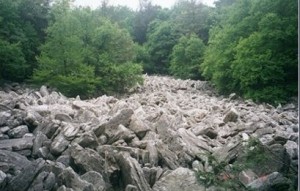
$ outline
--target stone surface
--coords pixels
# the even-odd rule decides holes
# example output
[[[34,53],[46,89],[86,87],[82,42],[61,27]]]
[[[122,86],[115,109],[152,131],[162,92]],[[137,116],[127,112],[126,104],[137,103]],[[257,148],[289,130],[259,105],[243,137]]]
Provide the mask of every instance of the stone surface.
[[[180,167],[173,171],[169,174],[163,177],[153,185],[153,191],[200,191],[204,191],[207,189],[203,186],[202,186],[197,182],[196,177],[193,171],[186,168],[184,168]]]
[[[29,132],[27,125],[22,125],[17,127],[16,127],[9,131],[8,130],[8,135],[12,138],[22,138],[26,133],[30,133]]]
[[[94,191],[93,185],[92,184],[87,182],[87,181],[81,179],[74,171],[71,167],[67,167],[67,168],[63,170],[63,171],[58,177],[58,181],[59,185],[64,185],[68,188],[71,188],[75,191]]]
[[[273,172],[273,173],[255,180],[246,186],[257,191],[276,190],[288,190],[290,186],[288,181],[287,178],[283,177],[282,174],[281,174],[277,172]]]
[[[123,152],[121,152],[117,157],[118,162],[120,166],[122,175],[122,180],[124,183],[124,185],[126,185],[130,184],[136,186],[138,191],[151,191],[150,185],[149,185],[144,176],[143,171],[137,161],[133,158],[127,153]]]
[[[105,182],[101,174],[97,172],[93,171],[90,171],[86,173],[81,176],[81,179],[86,181],[92,184],[94,188],[95,191],[105,191]]]
[[[38,90],[33,90],[18,84],[8,85],[4,92],[0,86],[0,190],[61,190],[65,191],[80,190],[134,191],[139,190],[189,190],[203,190],[202,186],[196,182],[195,176],[192,170],[213,172],[207,157],[212,154],[219,162],[231,163],[225,169],[241,160],[246,147],[253,138],[258,138],[265,152],[271,156],[266,163],[261,162],[250,169],[246,169],[238,175],[245,185],[256,184],[260,188],[266,188],[270,190],[283,186],[281,190],[286,190],[287,184],[282,181],[286,176],[297,187],[296,178],[298,163],[298,112],[297,103],[289,104],[276,108],[267,104],[257,104],[250,100],[235,99],[236,95],[232,95],[226,98],[217,94],[208,82],[176,79],[165,76],[150,76],[144,75],[144,85],[138,85],[136,89],[129,94],[116,98],[104,95],[93,99],[81,100],[79,96],[75,98],[67,98],[58,92],[52,91],[45,86]],[[224,190],[220,187],[212,186],[206,189],[211,191]],[[277,171],[282,175],[275,175]],[[263,180],[261,185],[258,180]]]
[[[42,159],[37,159],[37,160],[32,162],[20,171],[22,172],[20,173],[11,180],[8,185],[9,189],[9,190],[16,191],[23,191],[27,190],[31,183],[34,179],[38,173],[44,166],[45,165],[45,161]]]

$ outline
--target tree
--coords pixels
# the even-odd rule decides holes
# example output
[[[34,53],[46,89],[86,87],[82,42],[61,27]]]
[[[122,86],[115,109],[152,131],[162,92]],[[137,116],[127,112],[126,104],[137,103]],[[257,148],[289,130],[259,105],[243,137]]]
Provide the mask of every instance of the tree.
[[[187,35],[194,33],[200,37],[205,43],[207,43],[209,30],[211,26],[212,22],[212,8],[205,5],[200,2],[200,3],[195,0],[181,0],[177,2],[172,10],[171,17],[171,22],[173,22],[175,26],[176,30],[178,30],[180,34]]]
[[[148,40],[146,45],[148,52],[150,56],[150,63],[146,66],[145,71],[150,73],[167,74],[168,72],[169,65],[171,52],[173,47],[177,42],[179,38],[178,34],[173,30],[174,28],[172,24],[166,21],[164,21],[156,20],[151,23],[150,28],[150,29],[154,29],[148,33]]]
[[[210,32],[209,46],[205,54],[204,62],[201,65],[201,69],[202,75],[211,80],[216,86],[219,91],[226,94],[232,92],[236,92],[245,97],[254,99],[256,101],[263,101],[273,103],[283,102],[293,95],[296,95],[297,89],[297,26],[297,4],[296,0],[290,1],[286,3],[282,0],[271,1],[271,0],[237,0],[231,5],[225,5],[225,9],[219,8],[222,15],[218,23]]]
[[[42,47],[42,54],[38,57],[39,67],[35,72],[32,81],[36,83],[45,83],[58,89],[68,96],[75,96],[79,94],[83,97],[88,97],[100,93],[106,93],[123,92],[127,90],[136,83],[141,81],[141,77],[142,69],[140,65],[132,63],[133,59],[135,58],[133,46],[134,46],[129,34],[126,30],[119,28],[117,24],[113,24],[105,18],[101,17],[95,17],[96,12],[86,8],[71,9],[69,0],[61,0],[54,5],[53,12],[53,22],[47,29],[47,38],[46,42]]]
[[[39,84],[47,84],[53,87],[56,87],[65,94],[69,96],[75,96],[79,94],[83,96],[83,97],[91,95],[95,91],[96,85],[95,87],[96,78],[94,74],[94,67],[84,64],[83,44],[80,38],[81,31],[80,30],[80,23],[78,19],[72,16],[72,13],[69,7],[70,5],[68,1],[59,1],[55,6],[53,11],[55,22],[47,28],[47,34],[48,36],[46,42],[42,47],[42,52],[38,59],[39,65],[33,76],[32,81]]]
[[[202,62],[203,62],[203,58],[205,47],[203,41],[194,34],[189,35],[191,36],[184,36],[180,38],[178,43],[174,46],[171,56],[170,73],[175,76],[184,79],[198,79],[201,77],[199,71],[199,67]]]

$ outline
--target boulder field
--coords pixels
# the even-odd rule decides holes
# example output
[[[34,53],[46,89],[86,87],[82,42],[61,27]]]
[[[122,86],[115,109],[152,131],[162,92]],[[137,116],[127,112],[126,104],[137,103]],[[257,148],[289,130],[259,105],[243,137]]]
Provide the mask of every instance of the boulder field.
[[[38,91],[15,84],[5,85],[0,92],[0,190],[7,191],[142,191],[215,191],[223,189],[215,185],[206,185],[200,181],[197,172],[211,172],[212,167],[208,160],[209,156],[213,156],[218,161],[232,166],[239,159],[244,147],[249,141],[254,139],[258,141],[272,157],[263,167],[261,163],[250,169],[242,169],[237,178],[243,185],[244,189],[263,190],[296,190],[298,186],[297,182],[298,162],[298,107],[296,102],[276,107],[268,104],[257,104],[249,100],[243,100],[234,94],[227,97],[217,95],[207,81],[177,80],[169,77],[153,76],[145,76],[144,85],[136,87],[131,94],[118,98],[106,95],[88,100],[81,100],[79,96],[75,98],[67,98],[58,92],[49,90],[46,86],[42,86]]]

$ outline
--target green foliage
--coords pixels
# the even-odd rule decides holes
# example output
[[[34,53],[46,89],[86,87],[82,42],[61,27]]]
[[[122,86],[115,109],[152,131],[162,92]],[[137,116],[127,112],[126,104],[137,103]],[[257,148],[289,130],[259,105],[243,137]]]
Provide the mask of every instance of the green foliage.
[[[28,67],[28,66],[25,61],[24,55],[21,48],[19,44],[12,44],[6,41],[0,39],[0,79],[3,79],[13,81],[22,81],[26,76],[26,71]]]
[[[218,3],[218,10],[221,14],[218,24],[210,32],[209,45],[205,54],[204,61],[201,65],[201,71],[202,75],[213,82],[218,90],[222,93],[228,94],[234,92],[238,93],[246,98],[250,98],[256,101],[261,101],[275,104],[284,102],[292,96],[297,95],[297,42],[297,26],[296,22],[297,14],[297,2],[294,0],[286,4],[281,0],[272,1],[270,0],[254,1],[246,0],[247,1],[237,0],[233,2],[225,3],[223,8],[222,3]]]
[[[132,62],[135,57],[134,44],[130,37],[128,32],[102,17],[101,18],[95,17],[95,12],[88,9],[70,9],[69,1],[58,1],[54,7],[52,12],[54,21],[47,29],[48,36],[46,42],[41,48],[42,52],[38,58],[39,66],[35,72],[32,81],[40,84],[45,83],[57,88],[62,92],[68,96],[74,96],[79,95],[85,98],[96,94],[96,92],[101,93],[110,93],[117,92],[121,93],[127,90],[136,83],[141,81],[141,76],[142,70],[141,66],[133,63]]]
[[[212,155],[207,155],[207,163],[212,169],[208,171],[200,171],[196,172],[197,178],[200,184],[204,185],[206,188],[213,186],[225,189],[225,190],[242,191],[250,191],[251,189],[243,185],[239,178],[239,175],[242,171],[252,169],[258,169],[262,172],[267,172],[270,165],[270,161],[276,161],[280,160],[277,155],[270,150],[267,146],[263,145],[259,140],[255,138],[251,138],[239,151],[237,158],[234,162],[229,163],[222,161],[221,162]],[[295,177],[295,172],[289,170],[290,174],[283,174],[288,180],[288,184],[286,185],[284,190],[293,190],[293,181]]]
[[[174,46],[171,56],[170,73],[176,77],[178,77],[184,79],[198,79],[200,78],[199,73],[199,67],[203,60],[203,58],[205,47],[203,41],[194,34],[193,34],[188,37],[184,36],[180,38],[178,43]]]
[[[168,70],[170,61],[170,57],[172,50],[173,46],[176,44],[179,37],[173,29],[173,25],[170,22],[157,20],[151,23],[150,29],[154,29],[149,31],[148,36],[148,40],[146,46],[150,56],[150,62],[148,67],[144,70],[149,73],[166,74],[168,73]]]

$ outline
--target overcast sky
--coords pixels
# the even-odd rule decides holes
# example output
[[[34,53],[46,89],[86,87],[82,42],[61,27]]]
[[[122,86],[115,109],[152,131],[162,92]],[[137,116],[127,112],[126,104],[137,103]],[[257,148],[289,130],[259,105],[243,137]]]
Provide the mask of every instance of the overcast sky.
[[[139,4],[139,0],[109,0],[109,4],[112,5],[125,5],[135,10],[137,9]],[[89,6],[92,8],[96,8],[101,4],[101,0],[75,0],[75,5],[88,6]],[[176,1],[177,0],[152,0],[152,4],[160,5],[160,6],[169,8],[173,6]],[[211,6],[213,6],[213,2],[216,0],[199,0],[201,1],[205,4]]]

